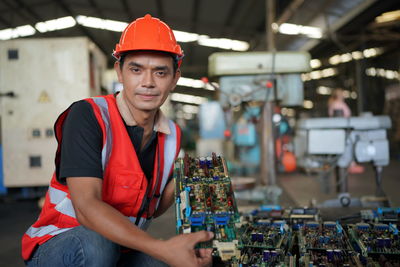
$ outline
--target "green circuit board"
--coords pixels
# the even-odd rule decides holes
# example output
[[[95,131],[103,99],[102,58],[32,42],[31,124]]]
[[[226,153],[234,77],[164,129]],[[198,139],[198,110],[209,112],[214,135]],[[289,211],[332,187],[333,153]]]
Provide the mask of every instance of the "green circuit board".
[[[240,217],[237,208],[231,182],[224,159],[213,152],[212,156],[206,157],[192,158],[187,155],[176,160],[174,173],[176,206],[176,230],[178,234],[195,232],[205,230],[214,232],[214,238],[212,241],[199,244],[198,246],[204,248],[216,248],[215,252],[225,261],[235,256],[239,257],[237,227]]]

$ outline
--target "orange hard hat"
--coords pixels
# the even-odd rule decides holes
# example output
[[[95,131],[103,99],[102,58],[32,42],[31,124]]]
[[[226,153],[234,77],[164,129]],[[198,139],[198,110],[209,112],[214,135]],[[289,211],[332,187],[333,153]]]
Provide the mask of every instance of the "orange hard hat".
[[[180,46],[176,41],[173,31],[168,25],[157,18],[153,18],[150,14],[146,14],[144,17],[136,19],[127,26],[121,35],[120,40],[113,52],[113,56],[118,60],[123,52],[138,50],[151,50],[168,52],[177,56],[178,66],[181,64],[184,53]]]

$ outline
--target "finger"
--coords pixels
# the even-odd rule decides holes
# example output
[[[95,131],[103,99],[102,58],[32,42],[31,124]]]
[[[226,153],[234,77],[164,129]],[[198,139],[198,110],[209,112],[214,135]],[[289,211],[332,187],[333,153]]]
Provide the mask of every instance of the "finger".
[[[209,250],[210,249],[206,249],[202,252],[198,252],[201,254],[204,254],[204,257],[201,257],[197,258],[197,260],[200,266],[204,267],[208,266],[212,266],[212,258],[211,254],[212,248],[207,254],[207,250]]]
[[[199,257],[204,258],[210,257],[212,254],[213,249],[212,248],[209,248],[205,249],[199,249]]]
[[[210,240],[214,237],[214,233],[212,232],[202,231],[198,231],[200,232],[192,233],[190,235],[190,240],[192,240],[194,244],[196,244],[200,242],[204,242]]]

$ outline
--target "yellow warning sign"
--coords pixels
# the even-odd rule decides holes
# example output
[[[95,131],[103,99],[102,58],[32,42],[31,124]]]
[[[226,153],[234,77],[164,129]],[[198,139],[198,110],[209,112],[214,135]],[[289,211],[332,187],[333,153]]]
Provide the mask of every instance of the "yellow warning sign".
[[[46,91],[42,91],[39,97],[38,102],[41,103],[46,103],[50,102],[50,98],[47,92]]]

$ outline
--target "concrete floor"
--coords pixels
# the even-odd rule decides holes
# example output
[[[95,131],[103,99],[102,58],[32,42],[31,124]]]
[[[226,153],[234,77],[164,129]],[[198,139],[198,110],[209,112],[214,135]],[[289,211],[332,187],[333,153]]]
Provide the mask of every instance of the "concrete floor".
[[[0,203],[0,266],[13,267],[24,266],[22,259],[20,257],[20,240],[22,235],[35,219],[39,213],[36,200],[7,200],[3,199]],[[294,173],[292,174],[282,174],[278,175],[279,183],[283,190],[280,200],[280,204],[285,207],[292,206],[308,206],[311,199],[315,199],[316,203],[336,197],[333,185],[334,177],[330,177],[331,191],[329,194],[321,192],[321,188],[320,179],[315,175],[308,176],[300,173]],[[383,178],[383,188],[392,206],[400,206],[400,161],[392,161],[390,165],[384,169]],[[349,175],[349,191],[353,197],[361,197],[365,195],[373,195],[375,191],[375,179],[372,167],[365,165],[367,171],[363,174]],[[148,231],[155,237],[165,239],[175,235],[174,209],[170,208],[163,216],[155,220]],[[329,209],[330,213],[336,216],[341,216],[350,214],[355,211],[350,208],[340,208],[336,209]]]

